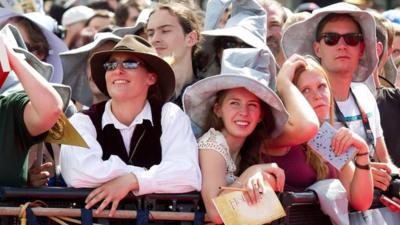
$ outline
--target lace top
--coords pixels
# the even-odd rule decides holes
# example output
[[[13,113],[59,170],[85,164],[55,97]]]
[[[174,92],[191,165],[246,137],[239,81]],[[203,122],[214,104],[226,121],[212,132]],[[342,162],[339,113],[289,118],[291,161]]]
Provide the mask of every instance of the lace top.
[[[232,158],[231,157],[229,152],[229,148],[226,142],[225,138],[222,133],[212,128],[209,128],[211,129],[207,132],[201,137],[200,137],[198,142],[199,150],[212,150],[217,152],[221,154],[225,160],[227,168],[226,175],[226,180],[228,184],[232,184],[236,179],[236,177],[234,174],[236,170],[236,166]]]

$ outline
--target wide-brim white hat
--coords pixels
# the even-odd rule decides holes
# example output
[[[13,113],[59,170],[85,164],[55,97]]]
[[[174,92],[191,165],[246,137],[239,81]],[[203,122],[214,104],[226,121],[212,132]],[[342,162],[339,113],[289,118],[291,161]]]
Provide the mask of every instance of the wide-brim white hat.
[[[121,38],[109,32],[105,32],[96,34],[94,41],[75,49],[61,53],[60,55],[63,67],[64,73],[63,84],[71,86],[72,90],[72,99],[76,100],[87,106],[91,105],[93,100],[92,93],[90,89],[86,71],[88,64],[89,55],[92,50],[100,46],[104,43],[108,41],[119,42]]]
[[[275,128],[270,137],[276,137],[281,133],[288,119],[288,114],[281,100],[274,90],[276,82],[276,72],[275,61],[271,53],[265,49],[245,48],[224,49],[222,60],[221,69],[221,74],[205,78],[186,88],[183,95],[183,108],[195,124],[204,130],[206,125],[207,114],[215,102],[217,92],[228,89],[237,88],[245,88],[266,103],[271,109],[274,118],[265,118],[267,124],[270,119],[275,120]]]
[[[365,45],[364,53],[360,60],[357,71],[353,75],[353,81],[358,82],[363,82],[372,74],[378,62],[378,59],[376,49],[376,28],[374,19],[368,12],[360,9],[356,6],[348,3],[340,2],[329,6],[314,10],[310,18],[292,25],[283,33],[282,40],[282,45],[284,53],[287,58],[296,53],[302,55],[311,55],[318,58],[315,54],[313,47],[313,44],[316,40],[316,34],[318,25],[321,21],[324,18],[328,15],[333,13],[340,14],[347,14],[353,17],[359,24],[361,28]]]
[[[203,35],[216,37],[223,36],[229,36],[238,38],[250,46],[257,48],[266,48],[266,13],[256,0],[239,1],[235,0],[232,3],[232,12],[231,16],[227,21],[224,28],[215,29],[219,19],[231,1],[211,0],[208,2],[205,21],[205,29],[202,33]]]
[[[53,33],[49,30],[44,27],[36,21],[31,19],[29,16],[4,8],[0,8],[0,23],[4,23],[8,19],[11,17],[20,16],[24,17],[28,19],[39,26],[44,35],[45,36],[50,48],[48,58],[47,56],[46,62],[52,65],[54,69],[54,72],[50,82],[57,83],[61,83],[63,78],[63,71],[60,56],[59,58],[59,53],[63,52],[68,50],[68,49],[64,42]]]

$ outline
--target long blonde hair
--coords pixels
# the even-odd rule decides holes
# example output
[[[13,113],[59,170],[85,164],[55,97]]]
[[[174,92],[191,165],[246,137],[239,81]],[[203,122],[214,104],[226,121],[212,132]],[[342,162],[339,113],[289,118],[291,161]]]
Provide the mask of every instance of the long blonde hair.
[[[293,84],[297,86],[298,85],[298,81],[301,75],[304,71],[317,70],[322,77],[326,80],[331,96],[330,101],[329,122],[332,126],[334,122],[334,104],[330,85],[327,74],[320,64],[320,63],[315,60],[312,56],[307,55],[305,56],[307,64],[308,65],[297,68],[294,74],[293,80]],[[305,149],[307,163],[311,165],[312,168],[316,171],[317,175],[317,180],[321,180],[326,178],[329,173],[329,169],[327,165],[323,159],[319,155],[315,153],[307,143],[304,143],[303,145]]]

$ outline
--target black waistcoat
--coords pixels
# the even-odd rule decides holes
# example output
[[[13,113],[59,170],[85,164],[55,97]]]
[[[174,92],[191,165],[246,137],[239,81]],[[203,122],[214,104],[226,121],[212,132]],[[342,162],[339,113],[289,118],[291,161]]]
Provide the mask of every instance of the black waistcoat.
[[[103,114],[105,110],[105,106],[106,102],[102,102],[94,105],[89,108],[89,110],[82,112],[89,116],[96,129],[97,135],[97,140],[101,145],[103,152],[102,159],[107,160],[112,155],[118,155],[123,161],[129,165],[132,165],[149,169],[151,166],[159,164],[161,161],[161,148],[160,139],[162,131],[161,126],[161,116],[162,104],[150,103],[152,114],[153,126],[149,120],[143,120],[143,123],[136,126],[131,139],[129,154],[127,152],[124,145],[122,136],[118,129],[115,128],[113,124],[108,124],[102,130],[102,125],[101,123]]]

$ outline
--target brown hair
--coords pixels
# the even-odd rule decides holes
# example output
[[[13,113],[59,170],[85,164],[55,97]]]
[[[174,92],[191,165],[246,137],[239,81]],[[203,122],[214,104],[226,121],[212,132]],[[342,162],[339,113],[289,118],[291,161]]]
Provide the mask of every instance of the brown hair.
[[[240,150],[239,154],[240,158],[240,162],[237,170],[236,171],[236,175],[240,175],[245,170],[252,165],[259,163],[259,149],[261,145],[262,141],[269,137],[272,132],[275,128],[275,121],[270,106],[261,100],[260,99],[261,112],[264,118],[257,125],[253,132],[247,137],[243,145]],[[217,117],[217,116],[214,112],[214,106],[217,104],[221,105],[230,89],[222,90],[217,93],[215,102],[210,109],[207,116],[207,124],[204,130],[208,130],[211,128],[218,130],[223,130],[224,126],[222,119]],[[268,119],[268,123],[266,123],[266,119]]]
[[[317,154],[305,143],[302,145],[305,149],[307,163],[311,165],[312,168],[316,171],[317,175],[317,180],[321,180],[326,178],[329,172],[329,168],[322,158]],[[307,67],[302,66],[298,67],[295,71],[293,79],[293,84],[297,86],[299,79],[301,75],[304,71],[317,70],[322,77],[326,80],[330,93],[331,90],[328,78],[326,72],[318,62],[318,61],[311,56],[305,56],[307,64]],[[329,121],[332,126],[333,125],[334,119],[334,107],[333,96],[330,100],[330,104]],[[331,95],[332,97],[332,92]]]
[[[163,4],[159,4],[155,6],[149,16],[149,18],[157,11],[163,10],[167,10],[171,15],[176,16],[182,28],[185,35],[186,35],[193,31],[197,33],[199,40],[199,42],[195,45],[194,46],[192,50],[192,55],[196,54],[199,49],[199,43],[201,40],[201,24],[199,19],[197,15],[193,9],[184,4],[180,3],[172,2],[168,2],[170,3]]]

